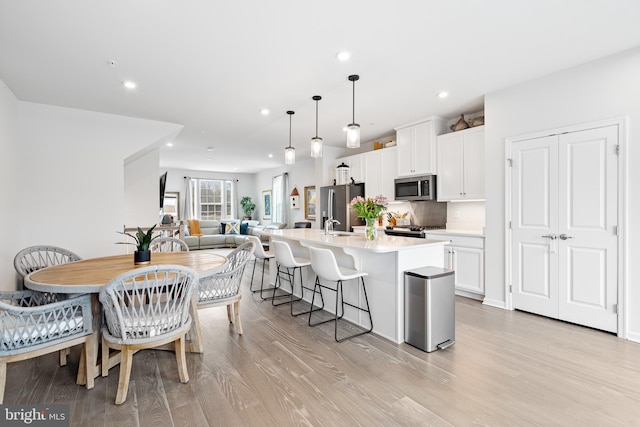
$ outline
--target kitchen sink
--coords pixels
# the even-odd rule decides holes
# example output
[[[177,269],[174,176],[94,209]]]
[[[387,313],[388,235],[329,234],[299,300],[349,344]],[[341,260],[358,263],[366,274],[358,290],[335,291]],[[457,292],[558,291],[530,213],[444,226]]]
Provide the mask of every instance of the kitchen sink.
[[[348,237],[350,236],[354,236],[354,233],[348,232],[334,231],[336,232],[329,232],[329,235],[336,236],[344,236]]]

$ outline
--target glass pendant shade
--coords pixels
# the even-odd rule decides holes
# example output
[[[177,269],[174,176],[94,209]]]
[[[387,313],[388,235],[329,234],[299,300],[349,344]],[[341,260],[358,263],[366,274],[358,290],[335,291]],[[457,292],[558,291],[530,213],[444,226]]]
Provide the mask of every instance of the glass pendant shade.
[[[312,158],[321,158],[323,154],[323,140],[318,135],[318,101],[322,99],[320,95],[316,95],[311,98],[316,102],[316,129],[315,136],[311,140],[311,144],[310,149]]]
[[[323,142],[322,138],[318,137],[315,137],[311,139],[311,157],[314,158],[321,158],[323,153]]]
[[[286,147],[285,150],[285,164],[287,165],[291,165],[295,164],[295,148],[291,147]]]
[[[352,123],[347,126],[347,148],[360,148],[360,125]]]
[[[292,115],[296,113],[293,111],[287,111],[287,115],[288,114],[290,118],[289,137],[289,146],[285,148],[285,164],[287,165],[291,165],[295,164],[295,150],[296,149],[291,146],[291,129]]]
[[[353,86],[352,121],[348,126],[347,124],[347,148],[360,148],[360,127],[355,121],[355,82],[360,79],[358,75],[350,75],[347,79],[353,83]]]

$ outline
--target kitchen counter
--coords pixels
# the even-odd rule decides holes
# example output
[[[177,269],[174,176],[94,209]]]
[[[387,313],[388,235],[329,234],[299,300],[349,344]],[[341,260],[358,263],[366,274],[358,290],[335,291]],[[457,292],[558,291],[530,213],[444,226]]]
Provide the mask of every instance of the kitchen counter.
[[[366,278],[367,294],[373,320],[373,332],[396,343],[404,343],[404,275],[405,271],[428,266],[444,267],[444,246],[450,242],[446,239],[441,240],[419,239],[407,237],[389,236],[379,233],[375,241],[366,241],[364,234],[339,232],[328,236],[320,229],[282,229],[268,232],[273,241],[286,241],[290,246],[295,257],[309,257],[307,247],[318,247],[330,249],[336,257],[338,264],[350,268],[354,268],[369,273]],[[364,305],[364,295],[356,281],[346,281],[343,287],[345,301]],[[368,317],[363,313],[346,305],[344,319],[363,327],[368,327]],[[333,313],[335,309],[335,293],[323,291],[325,310]],[[302,276],[306,287],[314,288],[315,274],[310,268],[304,268]],[[303,295],[305,300],[310,301],[312,292],[308,291]],[[275,280],[275,263],[270,270],[272,272],[271,283]],[[283,288],[289,290],[287,281],[283,281]]]
[[[442,246],[448,242],[446,238],[441,240],[423,239],[418,239],[409,237],[393,236],[387,236],[383,230],[379,230],[377,238],[372,241],[367,241],[364,234],[355,232],[351,233],[339,231],[329,235],[325,235],[323,230],[315,229],[282,229],[278,230],[269,230],[268,234],[273,238],[277,236],[289,239],[294,239],[298,241],[305,242],[305,246],[311,246],[318,244],[340,248],[348,248],[380,253],[411,250],[420,247],[431,246]]]

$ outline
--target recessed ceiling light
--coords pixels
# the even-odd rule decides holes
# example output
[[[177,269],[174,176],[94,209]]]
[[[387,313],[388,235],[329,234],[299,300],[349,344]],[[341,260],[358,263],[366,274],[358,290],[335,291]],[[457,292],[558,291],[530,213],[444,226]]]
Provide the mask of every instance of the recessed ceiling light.
[[[138,86],[137,85],[135,82],[131,81],[124,81],[123,84],[125,88],[130,89],[134,89]]]
[[[210,158],[205,158],[205,160],[209,161],[212,159]]]
[[[171,147],[173,146],[173,143],[172,142],[168,142],[167,141],[166,146]]]
[[[200,133],[203,134],[205,134],[206,130],[207,129],[200,129]]]
[[[346,61],[350,59],[350,53],[346,51],[341,51],[336,54],[336,58],[340,61]]]
[[[214,147],[210,146],[208,148],[207,146],[207,151],[212,152],[210,151],[214,151]]]
[[[264,115],[265,116],[269,115],[270,111],[269,109],[264,108],[260,110],[260,114]]]
[[[268,156],[269,158],[273,158],[273,154],[269,153]]]
[[[448,97],[449,96],[449,92],[445,91],[442,91],[437,94],[438,98],[443,99]]]

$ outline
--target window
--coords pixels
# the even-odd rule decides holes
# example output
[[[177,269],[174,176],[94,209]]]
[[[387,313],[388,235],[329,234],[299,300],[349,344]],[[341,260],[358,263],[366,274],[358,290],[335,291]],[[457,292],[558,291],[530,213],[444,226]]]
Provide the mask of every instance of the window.
[[[235,216],[233,186],[233,181],[227,180],[191,179],[191,185],[192,203],[191,210],[195,218],[203,220],[218,220],[234,218]]]

